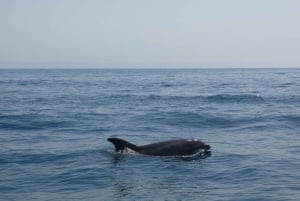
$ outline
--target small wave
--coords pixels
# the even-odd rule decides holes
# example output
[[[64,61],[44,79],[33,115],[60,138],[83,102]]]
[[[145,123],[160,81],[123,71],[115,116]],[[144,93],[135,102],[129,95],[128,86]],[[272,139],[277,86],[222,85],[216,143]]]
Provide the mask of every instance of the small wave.
[[[2,129],[11,130],[34,130],[49,129],[65,127],[69,123],[67,122],[57,122],[46,121],[42,122],[4,122],[0,122],[0,126]]]
[[[35,164],[48,162],[52,162],[55,160],[57,160],[58,156],[54,154],[46,153],[33,154],[19,153],[14,153],[12,154],[2,154],[0,155],[2,164],[9,163],[26,164],[31,163]],[[63,158],[67,158],[67,155],[66,157]]]
[[[28,164],[50,163],[51,164],[55,163],[59,163],[62,161],[71,160],[78,157],[85,156],[83,157],[88,157],[88,155],[95,155],[99,154],[99,150],[79,150],[81,151],[62,153],[12,153],[8,154],[8,153],[4,154],[4,153],[0,154],[0,162],[3,164],[7,163]]]
[[[290,87],[295,85],[295,83],[287,82],[286,83],[282,83],[278,85],[274,86],[277,88],[285,88]]]
[[[269,103],[270,102],[281,103],[300,103],[300,96],[298,95],[290,95],[292,96],[276,97],[272,97],[268,98]]]
[[[207,101],[220,102],[224,103],[228,102],[241,103],[255,103],[264,102],[264,98],[260,97],[262,96],[254,95],[246,95],[248,94],[242,95],[232,95],[224,94],[220,94],[218,95],[214,95],[205,97]]]
[[[216,127],[221,128],[230,127],[236,124],[236,120],[232,119],[228,119],[223,117],[214,116],[191,112],[168,112],[164,113],[152,113],[145,115],[137,117],[137,120],[141,121],[151,121],[155,123],[168,125],[173,126],[192,127],[199,128]]]
[[[106,98],[113,100],[120,100],[124,101],[128,100],[141,101],[154,101],[152,100],[161,101],[198,101],[202,102],[219,103],[255,103],[255,104],[264,102],[265,100],[264,98],[258,95],[245,94],[245,95],[220,94],[214,95],[203,95],[187,96],[183,96],[161,95],[153,94],[147,95],[143,95],[123,94],[113,94]]]

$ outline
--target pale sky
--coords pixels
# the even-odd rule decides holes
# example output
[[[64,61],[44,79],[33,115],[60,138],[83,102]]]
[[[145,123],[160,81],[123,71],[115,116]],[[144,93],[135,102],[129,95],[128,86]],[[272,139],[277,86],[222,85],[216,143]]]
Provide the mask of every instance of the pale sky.
[[[300,0],[0,0],[0,68],[159,68],[163,68],[260,67],[300,67]]]

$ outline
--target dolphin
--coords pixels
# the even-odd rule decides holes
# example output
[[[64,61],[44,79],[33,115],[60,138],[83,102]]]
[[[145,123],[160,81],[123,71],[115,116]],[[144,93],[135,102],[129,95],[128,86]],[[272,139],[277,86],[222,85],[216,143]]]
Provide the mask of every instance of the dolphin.
[[[116,152],[124,152],[128,151],[128,149],[132,150],[137,153],[145,155],[162,156],[186,156],[195,154],[201,151],[201,150],[206,151],[210,149],[210,145],[208,145],[197,139],[181,139],[165,141],[146,145],[140,146],[135,145],[125,140],[118,138],[108,138],[107,140],[113,144],[114,144]]]

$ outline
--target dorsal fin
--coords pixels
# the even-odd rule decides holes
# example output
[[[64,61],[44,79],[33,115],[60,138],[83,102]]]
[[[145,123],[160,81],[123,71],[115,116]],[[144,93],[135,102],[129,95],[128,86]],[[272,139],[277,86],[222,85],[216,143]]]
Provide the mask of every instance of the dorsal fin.
[[[137,151],[137,149],[138,149],[136,145],[130,143],[125,140],[118,138],[108,138],[107,140],[110,142],[114,144],[116,152],[121,151],[122,151],[128,147],[129,148],[135,151]]]

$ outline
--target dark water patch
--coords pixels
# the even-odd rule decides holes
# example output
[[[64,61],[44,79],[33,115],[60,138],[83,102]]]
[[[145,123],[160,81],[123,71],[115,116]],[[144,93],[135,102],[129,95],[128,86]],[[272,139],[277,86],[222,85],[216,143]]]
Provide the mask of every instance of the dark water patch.
[[[167,88],[180,85],[179,83],[175,83],[165,82],[158,82],[156,83],[152,83],[151,86],[153,88]]]
[[[12,186],[0,185],[0,191],[3,192],[14,192],[19,188]]]
[[[162,84],[161,82],[161,86],[164,87],[172,87],[173,85],[172,84],[163,82]]]
[[[16,86],[25,87],[35,87],[33,88],[49,85],[47,84],[51,84],[51,80],[43,79],[31,79],[27,80],[19,80],[11,81],[10,84],[16,84]]]
[[[286,83],[281,83],[278,85],[277,85],[273,87],[280,88],[288,88],[295,85],[295,83],[289,82],[284,82]]]
[[[279,117],[278,116],[279,121],[283,121],[294,126],[300,127],[300,115],[283,115]]]

